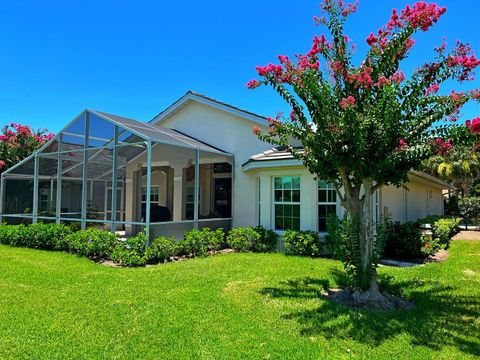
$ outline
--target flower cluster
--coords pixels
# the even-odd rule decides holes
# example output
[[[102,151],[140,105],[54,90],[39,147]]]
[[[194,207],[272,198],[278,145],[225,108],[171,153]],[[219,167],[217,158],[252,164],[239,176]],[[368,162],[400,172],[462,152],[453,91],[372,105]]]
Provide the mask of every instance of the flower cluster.
[[[439,90],[439,85],[437,84],[433,84],[427,88],[425,92],[426,96],[428,96],[432,94],[437,93]]]
[[[473,134],[474,133],[480,134],[480,117],[476,117],[470,121],[466,121],[466,126],[471,130],[469,131]]]
[[[4,170],[9,167],[20,161],[46,142],[54,137],[54,134],[50,133],[45,129],[32,130],[29,126],[16,123],[11,123],[10,125],[6,125],[1,129],[0,142],[0,171]]]
[[[416,29],[420,29],[423,31],[427,31],[432,25],[436,23],[439,19],[446,11],[446,7],[439,7],[437,4],[433,3],[428,4],[424,2],[417,2],[411,7],[408,5],[402,10],[400,15],[400,19],[409,24],[412,28]]]
[[[352,96],[348,96],[347,98],[343,98],[340,105],[342,109],[351,108],[355,105],[355,98]]]
[[[444,155],[452,148],[452,145],[451,140],[444,141],[444,140],[440,138],[436,138],[434,144],[434,151],[438,154],[443,156]]]
[[[260,87],[262,83],[260,81],[256,80],[251,80],[247,82],[246,87],[249,89],[254,89]]]
[[[399,142],[399,143],[396,148],[396,151],[401,151],[408,147],[408,143],[404,139],[400,139]]]
[[[360,71],[360,72],[348,75],[347,80],[348,81],[354,85],[362,87],[366,89],[370,89],[373,86],[374,82],[371,75],[373,70],[372,67],[368,66],[363,66]]]
[[[355,1],[355,3],[344,3],[343,0],[324,0],[321,6],[322,10],[328,13],[334,12],[337,8],[339,12],[340,11],[343,17],[347,17],[348,15],[353,13],[357,11],[358,4],[358,0]],[[314,17],[314,19],[317,23],[321,23],[322,18]],[[327,20],[323,20],[324,23]]]
[[[463,44],[457,41],[456,47],[453,49],[452,54],[448,56],[447,61],[447,65],[452,68],[457,68],[457,76],[459,81],[470,80],[474,80],[473,74],[473,70],[480,65],[480,59],[476,58],[473,51],[469,45]]]

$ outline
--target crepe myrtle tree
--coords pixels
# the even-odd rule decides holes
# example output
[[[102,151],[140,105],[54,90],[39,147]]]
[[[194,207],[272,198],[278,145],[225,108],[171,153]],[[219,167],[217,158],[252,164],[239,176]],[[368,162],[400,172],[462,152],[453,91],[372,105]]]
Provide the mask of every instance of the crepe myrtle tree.
[[[354,268],[357,290],[354,297],[358,301],[382,301],[386,299],[379,291],[376,271],[378,254],[372,214],[372,196],[376,190],[385,185],[402,186],[408,182],[408,170],[421,168],[422,161],[429,157],[439,144],[434,140],[446,134],[451,123],[456,120],[463,105],[470,100],[480,100],[479,89],[461,93],[439,88],[448,80],[455,79],[461,82],[473,80],[473,70],[480,64],[469,45],[458,42],[448,50],[445,38],[435,50],[433,60],[415,69],[407,80],[400,66],[416,41],[411,38],[415,33],[428,31],[446,11],[445,7],[419,2],[400,11],[393,9],[388,23],[366,39],[369,49],[361,65],[353,64],[355,46],[344,32],[344,24],[349,15],[357,11],[357,3],[347,4],[339,0],[326,0],[321,4],[322,16],[313,18],[317,25],[327,28],[329,35],[315,36],[310,50],[292,60],[287,56],[278,55],[279,63],[256,67],[260,79],[247,82],[247,88],[252,89],[262,86],[270,86],[291,106],[291,113],[286,117],[281,114],[268,119],[268,134],[257,127],[252,130],[261,140],[277,145],[284,146],[315,175],[334,184],[342,204],[351,220],[356,220],[356,230],[350,238],[351,248],[356,249],[357,259],[344,259],[347,265]],[[290,145],[291,138],[300,140],[303,146],[301,150]]]
[[[54,137],[54,133],[49,133],[47,129],[33,129],[29,126],[16,123],[9,124],[0,129],[0,173],[1,173],[30,155],[48,141]]]

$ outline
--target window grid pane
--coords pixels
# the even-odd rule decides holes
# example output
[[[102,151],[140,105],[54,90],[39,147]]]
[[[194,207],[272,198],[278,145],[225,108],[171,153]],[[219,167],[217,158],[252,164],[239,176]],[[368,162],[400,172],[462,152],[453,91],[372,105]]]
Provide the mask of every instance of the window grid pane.
[[[324,181],[319,180],[318,183],[318,231],[323,232],[327,230],[327,218],[333,214],[336,215],[337,205],[337,196],[335,188],[332,183],[328,183]]]
[[[275,229],[280,230],[300,230],[300,177],[284,176],[286,177],[274,177],[274,221]]]

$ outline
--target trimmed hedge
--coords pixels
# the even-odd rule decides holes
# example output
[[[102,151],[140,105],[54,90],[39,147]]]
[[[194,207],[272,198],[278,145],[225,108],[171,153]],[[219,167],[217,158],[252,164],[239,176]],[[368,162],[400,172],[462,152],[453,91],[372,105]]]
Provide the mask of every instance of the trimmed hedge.
[[[233,249],[240,251],[266,252],[274,250],[277,244],[278,236],[274,231],[267,230],[260,226],[253,228],[237,228],[231,230],[226,240],[223,229],[212,230],[208,228],[190,231],[184,234],[184,239],[178,242],[173,238],[159,237],[153,240],[146,249],[146,235],[142,232],[121,242],[114,233],[91,228],[84,231],[72,231],[71,227],[63,224],[38,224],[30,225],[0,225],[0,244],[51,250],[61,250],[94,259],[109,259],[123,266],[131,267],[168,261],[175,256],[183,256],[194,257],[205,256],[210,251],[217,251],[225,247],[226,243]]]
[[[72,232],[70,228],[62,224],[52,224],[36,223],[38,224],[24,225],[0,225],[0,243],[6,245],[39,249],[52,250],[66,250],[65,245],[65,240]]]
[[[132,267],[145,265],[146,261],[145,253],[146,243],[146,236],[144,232],[140,232],[135,236],[129,238],[125,241],[119,242],[113,251],[111,255],[111,260],[123,266]]]
[[[322,250],[324,245],[321,240],[319,234],[313,231],[297,231],[287,230],[284,235],[285,239],[285,250],[287,254],[292,255],[308,256],[313,257],[317,257],[322,254]]]
[[[231,229],[227,237],[227,243],[229,247],[235,250],[243,252],[245,251],[262,252],[268,252],[274,250],[278,242],[278,236],[273,230],[267,230],[261,226],[255,227],[240,227]]]
[[[94,259],[108,259],[111,255],[116,247],[117,247],[118,241],[116,234],[106,231],[95,229],[88,229],[84,231],[79,231],[72,233],[65,238],[65,244],[66,250],[72,253]]]
[[[203,228],[200,230],[195,229],[184,233],[184,239],[177,244],[176,255],[186,255],[195,257],[200,256],[206,256],[208,251],[216,251],[221,249],[224,243],[225,234],[223,229],[212,230],[208,228]]]

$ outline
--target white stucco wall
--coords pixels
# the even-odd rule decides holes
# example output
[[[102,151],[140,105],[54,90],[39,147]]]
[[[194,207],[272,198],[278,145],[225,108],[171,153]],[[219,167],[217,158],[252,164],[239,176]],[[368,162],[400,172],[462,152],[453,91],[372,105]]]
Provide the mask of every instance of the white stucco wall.
[[[233,226],[248,226],[256,223],[255,211],[256,187],[256,177],[242,171],[242,164],[246,162],[251,155],[270,149],[271,145],[260,141],[252,132],[253,122],[239,116],[195,102],[189,102],[188,104],[161,123],[162,126],[169,127],[229,153],[234,154],[235,158],[233,173],[234,180],[233,187],[233,201],[232,208]]]
[[[401,187],[389,186],[383,188],[381,194],[381,214],[384,216],[389,215],[393,220],[402,222],[409,221],[415,221],[418,219],[423,218],[429,215],[443,215],[443,204],[442,187],[413,175],[409,176],[410,181],[407,185],[405,189]]]

